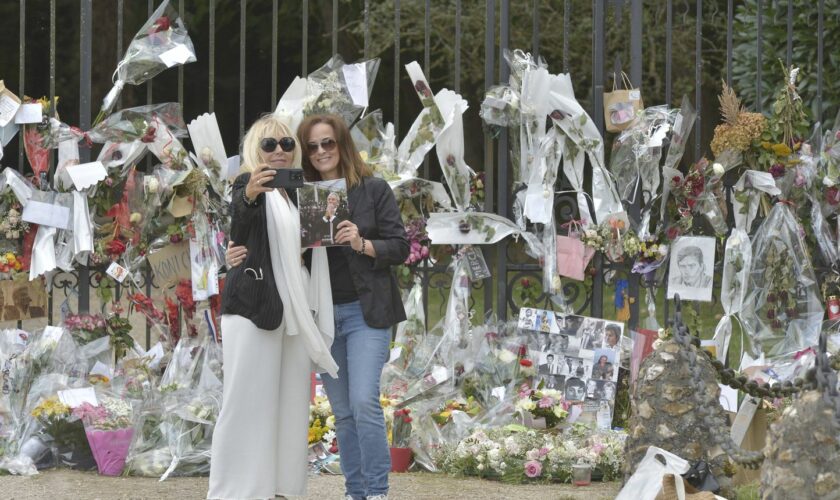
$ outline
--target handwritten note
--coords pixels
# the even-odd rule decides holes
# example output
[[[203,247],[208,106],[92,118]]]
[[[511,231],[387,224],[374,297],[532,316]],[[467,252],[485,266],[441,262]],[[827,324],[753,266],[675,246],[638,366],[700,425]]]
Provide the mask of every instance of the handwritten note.
[[[366,68],[364,63],[358,63],[356,64],[347,64],[342,67],[345,81],[349,92],[354,103],[359,106],[367,107],[369,103],[368,98],[368,89]]]
[[[175,283],[181,279],[191,279],[191,268],[189,244],[186,242],[176,244],[167,246],[157,251],[148,254],[148,259],[153,271],[155,277],[158,281],[159,286],[167,286]]]
[[[6,126],[15,116],[21,104],[10,95],[2,94],[0,97],[0,126]]]

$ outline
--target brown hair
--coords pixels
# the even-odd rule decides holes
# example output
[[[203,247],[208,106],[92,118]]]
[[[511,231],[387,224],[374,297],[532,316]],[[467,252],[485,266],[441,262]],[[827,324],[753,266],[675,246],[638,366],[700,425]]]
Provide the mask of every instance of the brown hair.
[[[371,176],[372,172],[368,165],[363,161],[356,148],[344,119],[337,115],[331,114],[317,114],[305,118],[298,128],[298,138],[302,148],[306,149],[311,130],[315,125],[323,123],[331,126],[335,135],[339,157],[339,167],[341,176],[345,178],[348,189],[360,183],[362,178]],[[304,151],[301,164],[307,181],[316,181],[321,180],[320,174],[311,163],[308,152]]]

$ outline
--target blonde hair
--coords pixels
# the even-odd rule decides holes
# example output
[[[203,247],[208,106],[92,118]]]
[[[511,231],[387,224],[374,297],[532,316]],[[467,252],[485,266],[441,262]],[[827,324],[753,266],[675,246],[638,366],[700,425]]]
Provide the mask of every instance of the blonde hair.
[[[253,123],[244,137],[241,146],[241,164],[240,171],[245,172],[253,172],[256,167],[263,162],[260,155],[260,143],[263,138],[271,137],[277,139],[284,137],[291,137],[295,139],[295,147],[292,160],[291,167],[300,168],[301,156],[302,158],[300,142],[296,138],[287,125],[270,113],[261,117]]]

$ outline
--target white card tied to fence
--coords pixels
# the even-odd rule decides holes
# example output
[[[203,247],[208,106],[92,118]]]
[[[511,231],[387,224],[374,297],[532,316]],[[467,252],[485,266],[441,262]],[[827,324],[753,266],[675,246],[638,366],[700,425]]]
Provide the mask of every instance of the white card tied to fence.
[[[42,123],[42,105],[39,103],[22,104],[15,115],[15,124],[21,124]]]
[[[81,191],[94,185],[108,176],[107,171],[102,162],[97,161],[76,165],[68,165],[66,168],[67,173],[72,181],[74,186],[77,190]]]
[[[23,220],[30,223],[62,229],[71,229],[70,208],[60,205],[38,201],[30,200],[24,208],[22,215]]]

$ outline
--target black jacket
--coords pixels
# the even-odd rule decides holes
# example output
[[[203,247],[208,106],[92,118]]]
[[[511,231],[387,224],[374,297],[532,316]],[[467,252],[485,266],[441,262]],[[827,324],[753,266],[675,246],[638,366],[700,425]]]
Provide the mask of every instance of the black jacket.
[[[406,319],[406,316],[398,285],[392,266],[402,264],[408,256],[410,250],[405,230],[393,191],[384,180],[374,177],[364,177],[360,184],[350,190],[348,196],[350,219],[358,228],[360,235],[367,240],[368,245],[372,244],[376,251],[376,258],[357,254],[350,247],[343,247],[348,263],[352,280],[358,294],[365,321],[372,328],[387,328]],[[304,256],[307,267],[311,265],[311,252],[307,251]]]
[[[247,249],[246,260],[241,264],[228,270],[222,295],[222,314],[234,314],[242,316],[250,320],[259,328],[270,330],[278,328],[282,321],[283,307],[274,278],[268,241],[265,197],[261,193],[252,207],[244,202],[245,188],[250,178],[250,173],[244,173],[237,177],[233,185],[231,207],[231,224],[230,239],[237,245],[245,245]]]
[[[396,200],[389,185],[383,179],[368,177],[347,193],[351,221],[357,225],[359,232],[376,250],[376,258],[356,254],[350,247],[344,248],[353,282],[357,291],[366,323],[372,328],[386,328],[407,319],[392,266],[402,264],[409,254],[409,245]],[[264,196],[259,195],[254,207],[244,204],[243,196],[250,174],[241,174],[234,182],[231,205],[232,209],[231,239],[237,245],[246,245],[248,253],[245,261],[228,272],[222,297],[222,313],[240,315],[252,320],[258,328],[273,329],[281,324],[283,308],[273,277],[268,242]],[[304,254],[307,267],[311,266],[311,250]],[[263,280],[255,280],[253,276],[259,277],[261,268]],[[289,193],[294,202],[297,197]]]

